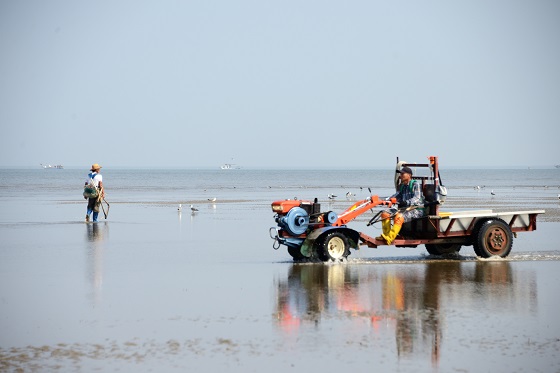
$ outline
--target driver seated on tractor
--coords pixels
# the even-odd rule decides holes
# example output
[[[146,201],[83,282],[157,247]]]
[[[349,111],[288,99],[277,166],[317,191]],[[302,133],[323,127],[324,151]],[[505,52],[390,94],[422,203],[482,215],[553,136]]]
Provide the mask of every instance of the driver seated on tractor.
[[[401,183],[398,191],[387,199],[396,198],[399,209],[393,208],[388,209],[382,212],[381,216],[382,228],[382,235],[376,238],[378,240],[384,240],[389,245],[393,242],[400,231],[403,224],[404,223],[424,216],[423,201],[421,190],[421,186],[417,181],[412,179],[412,170],[406,166],[399,170]],[[395,221],[391,228],[391,218]]]

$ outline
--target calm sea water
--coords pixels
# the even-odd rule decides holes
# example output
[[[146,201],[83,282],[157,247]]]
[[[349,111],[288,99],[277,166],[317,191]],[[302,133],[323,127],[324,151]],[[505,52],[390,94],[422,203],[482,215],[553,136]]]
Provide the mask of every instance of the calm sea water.
[[[508,260],[478,260],[470,246],[462,249],[460,258],[443,260],[427,256],[423,247],[402,249],[384,248],[355,251],[344,264],[293,264],[285,250],[274,251],[267,229],[274,225],[270,202],[293,197],[308,199],[319,198],[325,209],[341,211],[351,204],[344,195],[351,192],[361,199],[371,192],[384,196],[392,194],[392,170],[131,170],[106,168],[102,170],[110,208],[108,217],[97,224],[84,224],[85,202],[81,196],[86,170],[0,170],[0,371],[151,371],[261,371],[265,365],[270,372],[343,369],[432,372],[455,371],[560,372],[560,323],[556,320],[560,302],[556,285],[560,280],[559,210],[560,170],[447,170],[441,176],[450,193],[445,209],[547,210],[538,220],[538,230],[518,235]],[[369,215],[351,223],[354,228],[376,235],[375,227],[364,227]],[[193,204],[200,210],[192,215],[188,205]],[[334,202],[327,199],[329,192],[338,196]]]
[[[212,197],[268,202],[280,198],[290,198],[311,199],[316,197],[327,202],[327,194],[334,193],[344,200],[345,193],[350,192],[359,198],[368,195],[367,187],[375,194],[388,195],[393,192],[393,170],[180,170],[132,170],[107,168],[102,171],[107,191],[114,202],[175,202],[185,200],[205,200]],[[560,192],[560,169],[469,170],[447,170],[441,174],[443,183],[449,188],[450,198],[479,196],[488,197],[493,189],[497,200],[501,197],[516,198],[539,198],[544,203],[557,199]],[[24,200],[57,200],[61,202],[80,201],[82,188],[88,171],[72,169],[57,170],[30,169],[22,170],[0,169],[0,201],[8,202],[13,199]]]

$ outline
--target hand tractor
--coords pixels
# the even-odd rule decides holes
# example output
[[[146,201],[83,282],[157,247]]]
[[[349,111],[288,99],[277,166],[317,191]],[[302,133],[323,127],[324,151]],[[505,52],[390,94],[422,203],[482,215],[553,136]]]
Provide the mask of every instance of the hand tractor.
[[[397,159],[395,182],[396,190],[400,187],[398,173],[401,167],[428,168],[428,176],[413,176],[412,179],[421,184],[424,205],[398,209],[396,199],[382,198],[375,194],[354,204],[340,214],[333,211],[323,211],[316,197],[314,201],[300,200],[278,200],[271,204],[277,226],[270,228],[270,236],[274,240],[273,249],[279,249],[283,244],[295,261],[309,260],[330,261],[344,261],[350,254],[350,249],[358,250],[360,245],[376,248],[388,244],[384,239],[371,237],[346,226],[349,222],[374,208],[382,208],[368,222],[367,227],[380,221],[382,211],[391,207],[393,212],[401,211],[412,208],[425,208],[424,217],[405,223],[396,238],[391,244],[396,247],[416,247],[423,244],[430,255],[443,255],[456,253],[464,246],[473,246],[476,254],[481,257],[486,258],[494,256],[507,257],[511,251],[513,238],[519,232],[536,230],[537,216],[546,212],[542,210],[509,212],[495,212],[488,210],[453,212],[440,212],[439,208],[445,201],[447,190],[441,183],[438,165],[438,157],[430,156],[428,164],[401,162]]]

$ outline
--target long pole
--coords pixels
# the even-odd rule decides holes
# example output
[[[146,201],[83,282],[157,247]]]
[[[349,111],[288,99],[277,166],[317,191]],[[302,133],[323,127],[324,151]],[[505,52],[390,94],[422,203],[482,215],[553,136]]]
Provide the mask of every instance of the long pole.
[[[104,190],[102,187],[99,191],[98,197],[98,201],[101,206],[102,210],[104,214],[105,219],[107,219],[110,207],[109,203],[106,201],[103,195],[104,194]],[[104,201],[107,205],[107,211],[105,211],[103,204]]]

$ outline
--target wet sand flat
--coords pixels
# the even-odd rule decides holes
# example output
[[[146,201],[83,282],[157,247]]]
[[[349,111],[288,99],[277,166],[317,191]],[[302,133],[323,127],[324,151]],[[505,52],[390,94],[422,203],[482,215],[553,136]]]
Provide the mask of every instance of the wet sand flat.
[[[82,222],[83,201],[60,198],[33,200],[0,198],[0,331],[0,371],[16,372],[71,371],[169,372],[225,370],[235,372],[258,371],[299,371],[340,369],[426,372],[463,371],[554,372],[560,370],[560,324],[556,318],[560,303],[556,289],[560,279],[560,247],[556,241],[558,208],[551,194],[538,200],[539,208],[547,209],[535,232],[519,233],[508,259],[479,260],[470,246],[462,249],[459,256],[444,259],[428,256],[423,247],[398,249],[386,247],[354,251],[345,264],[293,263],[285,249],[273,250],[268,228],[274,225],[269,202],[283,191],[278,189],[251,197],[250,191],[226,196],[212,204],[203,195],[172,198],[144,194],[141,204],[114,198],[109,218],[95,225]],[[487,203],[503,209],[535,209],[529,194],[517,201],[488,199]],[[449,209],[462,209],[483,199],[467,191],[448,202]],[[176,202],[194,203],[200,211],[192,215],[188,209],[178,212]],[[359,219],[352,225],[374,236],[378,232]],[[341,199],[332,203],[332,210],[340,210],[349,204]]]

